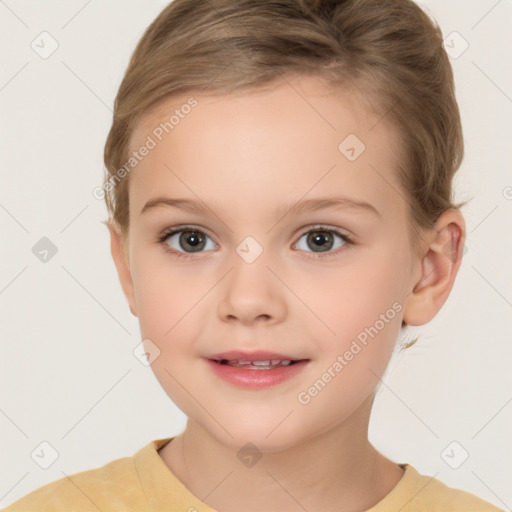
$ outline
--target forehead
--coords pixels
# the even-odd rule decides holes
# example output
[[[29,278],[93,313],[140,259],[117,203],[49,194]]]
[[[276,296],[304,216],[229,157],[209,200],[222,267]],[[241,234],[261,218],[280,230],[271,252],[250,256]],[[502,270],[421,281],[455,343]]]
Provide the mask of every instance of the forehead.
[[[190,196],[222,198],[236,190],[237,197],[230,197],[242,207],[247,198],[244,194],[257,195],[262,193],[268,202],[286,196],[290,202],[311,190],[319,193],[346,189],[370,201],[381,203],[397,193],[396,173],[398,161],[399,138],[393,126],[366,107],[359,95],[352,91],[328,87],[318,78],[303,77],[292,80],[284,80],[251,92],[238,91],[228,95],[204,95],[189,93],[167,99],[146,114],[133,132],[130,150],[135,150],[151,137],[155,146],[137,166],[130,179],[131,204],[141,207],[140,203],[167,187],[168,193],[186,192]],[[385,190],[387,180],[393,186]]]
[[[219,108],[234,120],[237,110],[241,116],[235,121],[240,122],[245,114],[250,114],[252,118],[263,116],[269,121],[281,120],[291,122],[297,120],[308,121],[308,126],[314,129],[317,124],[326,129],[337,130],[344,119],[350,123],[360,123],[367,126],[373,126],[381,116],[372,112],[367,101],[363,101],[363,93],[347,86],[336,86],[328,83],[320,77],[303,75],[274,81],[258,88],[237,90],[229,94],[202,94],[198,91],[187,92],[163,99],[144,113],[132,132],[130,139],[130,148],[135,147],[162,122],[169,121],[174,112],[175,126],[187,117],[198,117],[197,112],[202,111],[200,123],[208,123],[207,115],[217,116]],[[344,111],[341,119],[336,115],[340,113],[337,105]],[[197,106],[189,107],[192,100]],[[222,125],[222,119],[218,119],[218,126]]]

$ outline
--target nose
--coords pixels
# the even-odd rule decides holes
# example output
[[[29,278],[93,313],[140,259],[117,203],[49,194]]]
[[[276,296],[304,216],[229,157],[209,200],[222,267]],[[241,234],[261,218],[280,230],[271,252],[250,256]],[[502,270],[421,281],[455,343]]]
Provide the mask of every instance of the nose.
[[[217,308],[219,317],[222,321],[233,323],[237,321],[246,326],[250,326],[256,322],[275,323],[281,322],[285,316],[287,311],[286,298],[286,288],[276,276],[275,271],[269,267],[267,259],[261,256],[255,261],[249,264],[241,258],[234,260],[234,265],[220,284],[220,293]]]

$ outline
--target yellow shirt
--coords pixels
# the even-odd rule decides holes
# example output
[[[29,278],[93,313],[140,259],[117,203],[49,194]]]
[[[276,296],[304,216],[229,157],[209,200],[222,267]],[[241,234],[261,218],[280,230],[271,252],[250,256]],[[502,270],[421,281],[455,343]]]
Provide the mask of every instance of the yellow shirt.
[[[5,508],[3,512],[119,512],[123,511],[144,512],[216,512],[194,496],[170,470],[158,454],[158,450],[174,438],[156,439],[142,448],[132,457],[126,457],[115,460],[101,467],[77,473],[42,486]],[[403,464],[405,468],[404,476],[390,493],[367,512],[505,512],[500,509],[465,491],[450,488],[437,479],[419,474],[411,465]]]

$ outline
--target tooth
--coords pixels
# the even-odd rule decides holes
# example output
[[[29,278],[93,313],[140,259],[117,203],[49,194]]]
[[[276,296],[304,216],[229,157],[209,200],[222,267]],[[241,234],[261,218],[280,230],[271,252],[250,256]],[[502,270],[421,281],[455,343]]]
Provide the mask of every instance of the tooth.
[[[258,369],[267,370],[276,368],[282,366],[287,366],[291,364],[292,360],[262,360],[258,361],[240,360],[221,360],[221,364],[226,364],[233,367],[242,367],[246,366],[253,369]]]

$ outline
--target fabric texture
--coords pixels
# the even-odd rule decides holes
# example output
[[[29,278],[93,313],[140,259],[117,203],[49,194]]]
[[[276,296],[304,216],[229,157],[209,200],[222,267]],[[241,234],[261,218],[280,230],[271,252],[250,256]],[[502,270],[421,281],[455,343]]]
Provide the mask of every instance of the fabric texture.
[[[157,451],[174,438],[152,440],[132,456],[117,459],[101,467],[77,473],[50,483],[35,490],[5,508],[4,512],[170,512],[217,512],[191,493],[167,466]],[[440,481],[432,477],[422,475],[414,468],[408,464],[400,464],[405,470],[404,476],[389,494],[367,512],[505,512],[470,493],[448,487]]]

